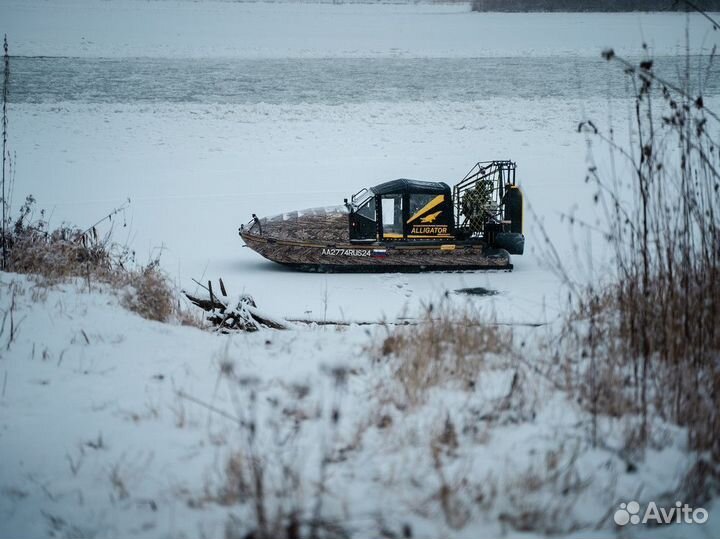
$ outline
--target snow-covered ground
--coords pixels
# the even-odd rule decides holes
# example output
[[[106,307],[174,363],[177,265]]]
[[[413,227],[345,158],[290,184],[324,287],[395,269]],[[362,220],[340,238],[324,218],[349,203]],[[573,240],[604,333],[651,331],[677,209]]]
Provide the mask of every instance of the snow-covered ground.
[[[537,537],[544,530],[579,537],[614,537],[612,515],[620,501],[633,498],[667,500],[667,489],[677,485],[692,463],[682,428],[655,424],[656,447],[640,459],[622,451],[624,418],[599,420],[600,447],[592,448],[588,439],[589,415],[534,373],[531,362],[544,360],[543,351],[526,351],[525,362],[487,356],[470,390],[455,383],[421,392],[419,400],[409,399],[392,373],[392,364],[377,351],[388,332],[385,328],[314,326],[220,337],[195,328],[149,322],[123,309],[107,288],[87,291],[85,283],[50,288],[24,276],[0,274],[0,311],[15,314],[14,337],[5,325],[0,363],[0,537],[159,537],[223,537],[230,521],[244,535],[258,523],[251,503],[243,502],[243,481],[250,481],[246,459],[255,455],[264,465],[267,510],[285,502],[303,511],[302,521],[310,518],[323,485],[322,518],[335,520],[354,537],[377,537],[381,530],[398,534],[407,526],[417,538],[517,536]],[[637,537],[711,537],[719,531],[710,505],[711,520],[706,525],[632,530]],[[514,332],[515,340],[534,338],[531,328]],[[292,480],[281,474],[284,465],[294,475]],[[249,423],[255,425],[255,439],[250,437]],[[523,522],[533,533],[522,534]]]
[[[592,78],[579,77],[607,45],[627,56],[639,56],[643,41],[659,56],[682,52],[688,19],[695,52],[708,51],[717,40],[700,17],[681,14],[475,14],[467,6],[283,4],[114,0],[0,2],[0,33],[7,33],[14,56],[66,56],[45,82],[74,87],[44,92],[42,72],[32,71],[33,87],[10,105],[10,147],[14,157],[14,208],[32,193],[55,225],[65,221],[87,227],[130,198],[130,208],[113,220],[114,240],[131,245],[141,263],[161,253],[162,268],[183,288],[195,288],[192,279],[223,279],[231,293],[250,292],[261,307],[278,316],[349,321],[373,321],[416,316],[419,307],[448,293],[452,304],[470,306],[502,322],[554,322],[567,297],[559,279],[545,266],[537,216],[572,267],[581,266],[583,279],[604,278],[602,246],[596,234],[570,233],[561,213],[574,213],[595,224],[591,188],[583,182],[589,161],[587,140],[576,128],[585,117],[614,125],[617,140],[627,139],[629,102],[618,91],[616,65],[591,66]],[[286,417],[304,419],[290,446],[275,455],[302,469],[302,480],[315,483],[323,447],[357,446],[328,481],[337,513],[354,506],[351,528],[364,537],[380,515],[397,534],[407,519],[417,537],[496,535],[509,530],[502,514],[513,515],[530,475],[543,472],[548,452],[575,470],[593,486],[575,500],[530,501],[528,507],[555,508],[587,531],[602,521],[598,535],[615,533],[605,514],[643,485],[645,499],[673,488],[688,466],[683,433],[665,425],[663,449],[650,454],[635,475],[624,472],[626,463],[616,454],[618,425],[607,424],[608,447],[590,450],[583,434],[587,419],[571,402],[537,382],[526,386],[535,414],[492,426],[487,433],[461,432],[462,458],[447,459],[462,498],[483,495],[483,483],[498,488],[494,505],[458,505],[461,515],[470,510],[469,525],[455,531],[437,511],[438,480],[428,449],[449,413],[459,429],[507,393],[508,377],[518,366],[497,365],[480,392],[440,391],[416,409],[400,414],[373,390],[388,375],[371,360],[384,329],[314,327],[221,338],[195,329],[148,322],[123,310],[109,292],[85,293],[69,286],[46,290],[19,276],[0,274],[0,312],[10,312],[12,289],[16,287],[18,335],[8,346],[8,329],[0,338],[0,538],[24,536],[176,537],[221,536],[229,514],[248,515],[202,499],[219,490],[228,456],[248,442],[246,432],[205,404],[229,414],[250,413],[252,388],[260,395],[257,413],[276,426],[261,434],[264,451],[277,451],[272,438],[293,430]],[[513,258],[514,272],[353,275],[319,275],[287,271],[243,247],[236,229],[252,215],[334,204],[365,186],[400,177],[456,182],[478,159],[513,158],[528,202],[527,255]],[[164,65],[195,78],[190,59],[216,61],[224,95],[184,93],[186,86],[158,87],[150,100],[131,88],[151,88],[154,78],[146,66]],[[416,61],[420,73],[438,73],[437,65],[422,67],[423,59],[458,61],[460,75],[431,81],[440,98],[409,87],[391,91],[397,82],[372,62],[385,59]],[[304,90],[307,59],[317,60],[315,72],[344,59],[368,63],[355,95],[352,62]],[[489,96],[472,96],[472,80],[460,72],[492,56]],[[537,57],[549,76],[518,74],[517,63],[502,82],[503,59]],[[267,99],[230,95],[235,75],[246,89],[255,79],[269,86]],[[96,82],[76,70],[105,61],[125,64],[129,70],[99,69]],[[468,298],[451,292],[476,285],[501,292],[498,296]],[[336,387],[329,373],[337,364],[354,372],[347,386]],[[690,533],[711,537],[718,528],[663,529],[667,537]],[[543,329],[517,328],[516,338],[536,344]],[[284,98],[283,61],[293,86],[304,88]],[[31,79],[18,58],[13,85]],[[569,73],[562,96],[546,91]],[[595,144],[593,157],[607,166],[607,151]],[[339,402],[343,414],[335,427],[329,409]],[[711,71],[709,88],[717,92],[718,71]],[[302,386],[311,388],[306,401],[296,396]],[[377,427],[389,413],[393,428]],[[593,247],[594,261],[578,245]],[[712,91],[705,102],[719,102]]]

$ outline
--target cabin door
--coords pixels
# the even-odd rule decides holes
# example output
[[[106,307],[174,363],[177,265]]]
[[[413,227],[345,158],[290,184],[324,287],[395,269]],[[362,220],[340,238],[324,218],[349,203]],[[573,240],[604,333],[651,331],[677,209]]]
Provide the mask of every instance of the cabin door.
[[[381,207],[380,207],[382,219],[382,237],[386,240],[402,240],[404,237],[404,195],[400,194],[394,195],[385,195],[381,196]]]
[[[350,237],[351,241],[359,241],[364,242],[377,240],[378,230],[376,215],[376,197],[372,196],[356,211],[350,214]]]

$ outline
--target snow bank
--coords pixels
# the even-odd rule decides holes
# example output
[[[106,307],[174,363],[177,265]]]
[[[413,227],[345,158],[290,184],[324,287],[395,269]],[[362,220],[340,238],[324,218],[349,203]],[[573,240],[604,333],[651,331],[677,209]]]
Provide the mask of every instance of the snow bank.
[[[12,313],[16,328],[11,339],[7,324],[0,338],[0,537],[86,536],[113,537],[223,536],[227,526],[243,535],[254,527],[253,503],[243,495],[241,472],[253,456],[264,466],[268,509],[290,501],[311,514],[321,480],[326,485],[322,517],[337,520],[355,537],[376,536],[381,528],[399,533],[407,525],[417,538],[517,535],[526,520],[533,529],[567,533],[578,526],[598,537],[615,536],[609,512],[644,484],[643,497],[659,496],[675,485],[689,465],[683,430],[665,425],[656,426],[662,443],[632,470],[626,463],[632,456],[620,454],[622,420],[601,418],[598,426],[604,445],[596,450],[589,445],[587,415],[523,364],[508,357],[486,358],[473,384],[440,384],[424,390],[419,401],[408,401],[393,374],[393,359],[379,352],[389,329],[313,327],[220,336],[189,328],[147,321],[121,308],[114,296],[98,290],[90,293],[70,285],[50,288],[27,277],[3,273],[0,277],[0,313]],[[516,330],[516,338],[537,343],[536,329]],[[281,463],[297,474],[297,483],[284,483]],[[682,528],[690,536],[718,530],[709,526]],[[672,530],[652,530],[654,536],[674,536]]]

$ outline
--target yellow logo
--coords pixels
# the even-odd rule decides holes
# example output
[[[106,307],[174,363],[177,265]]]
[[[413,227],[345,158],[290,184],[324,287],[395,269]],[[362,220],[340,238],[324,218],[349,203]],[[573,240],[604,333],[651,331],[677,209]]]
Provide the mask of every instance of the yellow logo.
[[[439,195],[434,198],[427,204],[415,213],[407,222],[409,224],[436,207],[441,204],[444,200],[444,195]],[[432,223],[443,211],[438,211],[421,219],[421,223]]]
[[[442,211],[438,211],[420,219],[421,223],[425,224],[429,224],[434,222],[437,217],[442,213]]]
[[[444,235],[448,234],[448,225],[414,225],[411,232],[411,235]]]

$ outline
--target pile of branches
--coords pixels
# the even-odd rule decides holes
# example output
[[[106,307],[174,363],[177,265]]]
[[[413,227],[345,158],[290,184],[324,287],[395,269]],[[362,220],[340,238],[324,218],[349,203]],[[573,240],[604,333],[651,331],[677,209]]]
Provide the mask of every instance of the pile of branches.
[[[206,297],[201,298],[184,291],[185,296],[195,305],[208,313],[206,318],[220,333],[228,333],[232,331],[240,331],[253,332],[261,328],[282,329],[288,329],[288,323],[283,320],[279,320],[259,310],[254,300],[251,296],[244,294],[232,297],[228,295],[223,280],[219,279],[221,297],[214,293],[211,280],[206,286],[196,281],[194,281],[208,293]]]

